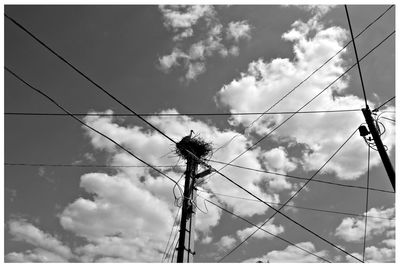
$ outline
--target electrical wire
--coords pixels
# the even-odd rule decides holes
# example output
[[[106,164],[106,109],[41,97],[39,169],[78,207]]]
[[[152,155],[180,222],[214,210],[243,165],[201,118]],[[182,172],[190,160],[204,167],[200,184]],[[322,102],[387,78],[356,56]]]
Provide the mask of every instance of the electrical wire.
[[[4,165],[7,166],[16,166],[37,167],[72,167],[93,168],[151,168],[147,165],[108,165],[86,164],[59,164],[37,163],[20,163],[22,162],[15,163],[5,162]],[[176,167],[182,167],[187,165],[152,165],[153,167],[170,169]]]
[[[368,148],[368,152],[367,169],[367,182],[366,199],[365,220],[364,231],[364,235],[363,252],[363,260],[365,263],[365,252],[366,244],[367,228],[367,224],[368,204],[369,192],[368,187],[369,189],[370,169],[370,148]]]
[[[292,242],[284,238],[270,232],[264,229],[248,220],[230,211],[211,201],[199,195],[200,198],[202,198],[209,203],[226,212],[244,221],[262,231],[279,239],[303,251],[320,259],[326,262],[330,262],[330,261],[308,250],[303,248]]]
[[[274,212],[260,227],[264,226],[270,220],[278,213],[315,236],[319,238],[327,243],[333,247],[341,251],[351,257],[361,262],[362,261],[350,253],[323,237],[317,233],[299,223],[287,215],[281,212],[282,207],[283,208],[318,174],[329,162],[341,149],[354,135],[358,131],[358,127],[346,140],[333,154],[310,178],[309,181],[305,182],[278,210],[240,185],[224,175],[227,180],[258,200],[266,205],[274,211]],[[259,230],[257,229],[250,234],[247,238],[237,245],[227,254],[217,261],[220,262],[226,258],[256,233]]]
[[[163,253],[163,258],[162,256],[161,262],[163,262],[166,256],[167,251],[168,247],[173,231],[173,230],[175,226],[176,221],[179,215],[179,211],[181,210],[177,209],[176,215],[175,215],[171,229],[167,243]]]
[[[150,168],[146,165],[101,165],[93,164],[95,165],[87,164],[59,164],[37,163],[15,163],[5,162],[4,165],[7,166],[14,166],[37,167],[72,167],[95,168]],[[258,169],[251,168],[233,164],[228,164],[230,166],[250,171],[265,173],[285,177],[292,179],[303,180],[308,180],[308,178],[274,172]],[[350,185],[332,182],[314,179],[312,182],[322,183],[327,184],[351,188],[366,189],[364,186]],[[160,168],[165,168],[165,170],[178,167],[183,167],[187,166],[182,164],[180,165],[152,165],[153,167]],[[375,191],[387,193],[393,193],[395,192],[387,190],[374,188],[369,188],[370,191]],[[215,160],[208,160],[208,161],[221,164],[225,164],[227,163]],[[177,183],[182,179],[180,178]]]
[[[268,112],[299,87],[305,82],[312,76],[322,68],[330,61],[346,48],[349,44],[353,42],[354,45],[354,39],[358,38],[361,34],[362,34],[371,26],[388,12],[395,5],[391,5],[382,13],[369,24],[354,38],[350,41],[332,56],[328,59],[320,66],[316,69],[303,80],[287,93],[274,104],[270,107],[262,114],[257,118],[251,122],[248,126],[245,127],[245,130],[248,129],[265,114]],[[215,150],[215,152],[216,152],[224,147],[233,141],[236,137],[240,135],[241,134],[236,134],[236,135]]]
[[[269,136],[289,120],[295,115],[298,113],[294,113],[266,134],[252,145],[250,146],[244,151],[227,163],[227,164],[216,171],[216,173],[218,173],[223,169],[236,160],[252,149]],[[326,87],[306,103],[296,111],[300,111],[314,100],[331,86],[337,81],[343,77],[346,74],[354,67],[358,64],[356,63],[355,63],[350,67],[333,81]],[[395,33],[395,31],[392,31],[392,32],[370,50],[359,60],[360,62],[363,60],[374,51]],[[210,179],[213,174],[207,178]]]
[[[395,96],[393,96],[393,97],[386,101],[378,107],[373,110],[372,112],[375,112],[380,111],[378,110],[389,102],[393,100],[394,98],[395,100]]]
[[[313,208],[294,205],[286,204],[285,206],[290,208],[307,210],[327,213],[344,215],[365,218],[366,216],[367,215],[347,212],[338,211],[322,209]],[[258,200],[254,199],[247,198],[235,196],[219,193],[213,191],[209,192],[204,190],[198,189],[199,191],[211,194],[213,195],[226,197],[238,199],[255,202],[259,202]],[[387,220],[395,220],[394,218],[375,216],[367,216],[370,218],[382,219]],[[285,204],[276,202],[271,202],[265,201],[268,203],[272,205],[277,205],[281,206]]]
[[[296,111],[279,111],[275,112],[246,112],[224,113],[148,113],[128,114],[116,113],[112,114],[98,113],[72,113],[73,115],[78,116],[84,116],[113,117],[135,117],[138,115],[144,117],[162,117],[199,116],[235,116],[258,115],[260,114],[269,115],[292,114]],[[25,116],[69,116],[62,113],[51,113],[29,112],[5,112],[4,115]],[[297,113],[307,114],[330,113],[355,112],[360,111],[360,109],[339,109],[337,110],[320,110],[302,111]]]
[[[353,45],[355,55],[357,63],[358,70],[360,78],[363,94],[365,102],[365,107],[368,108],[367,100],[363,78],[360,65],[359,63],[360,61],[358,57],[358,54],[356,45],[354,39],[353,31],[352,28],[349,14],[348,10],[347,5],[344,5],[348,23]]]
[[[161,171],[137,156],[132,152],[124,147],[120,144],[108,136],[99,131],[87,124],[77,117],[73,115],[67,110],[59,104],[52,98],[48,95],[40,90],[34,87],[19,76],[6,66],[5,65],[5,70],[9,72],[11,74],[16,78],[33,90],[46,98],[54,104],[60,109],[71,116],[71,117],[84,126],[100,135],[110,141],[117,146],[144,164],[148,166],[155,171],[173,182],[177,185],[182,195],[183,195],[182,189],[180,187],[175,180],[170,177],[166,174]]]
[[[179,238],[176,243],[176,247],[175,245],[174,249],[171,259],[171,263],[172,263],[174,258],[175,252],[177,249],[179,242],[178,244]]]
[[[381,118],[391,121],[395,123],[396,121],[392,119],[385,117],[382,116]]]
[[[171,138],[162,131],[157,127],[145,119],[113,95],[100,85],[93,80],[67,60],[49,46],[42,41],[26,28],[21,24],[11,17],[6,14],[3,15],[34,39],[47,49],[53,54],[70,67],[95,86],[107,95],[126,109],[137,116],[141,120],[155,130],[172,142],[176,144],[177,142]],[[76,120],[78,118],[75,116]]]
[[[226,164],[230,166],[250,171],[271,174],[288,178],[292,179],[303,180],[309,180],[309,178],[302,177],[286,174],[285,174],[264,170],[252,168],[242,166],[233,164],[228,164],[224,162],[215,160],[209,160],[209,162],[212,162],[220,164]],[[351,185],[338,183],[334,182],[313,179],[312,182],[314,182],[333,185],[338,186],[351,188],[366,189],[364,186]],[[369,190],[382,192],[389,193],[393,193],[395,192],[387,190],[374,188],[369,188]]]
[[[168,260],[169,257],[172,256],[171,259],[171,263],[173,260],[173,259],[175,251],[174,251],[171,256],[171,250],[175,249],[174,248],[174,244],[179,232],[179,228],[178,227],[175,233],[174,238],[167,252],[167,256],[165,260]],[[175,248],[176,250],[176,247]]]

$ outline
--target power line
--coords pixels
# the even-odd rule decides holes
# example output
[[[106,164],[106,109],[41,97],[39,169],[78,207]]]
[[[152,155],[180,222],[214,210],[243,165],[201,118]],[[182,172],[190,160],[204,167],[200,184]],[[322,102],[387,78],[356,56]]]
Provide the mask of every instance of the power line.
[[[301,177],[293,175],[285,174],[258,169],[247,167],[242,166],[233,164],[229,164],[221,161],[213,160],[209,159],[211,160],[208,161],[220,164],[226,164],[230,166],[250,171],[271,174],[288,178],[292,179],[303,180],[309,180],[309,178]],[[367,189],[363,186],[361,186],[344,184],[333,182],[313,179],[312,182],[322,183],[327,184],[350,188]],[[381,192],[390,193],[395,193],[395,192],[387,190],[374,188],[369,188],[369,190],[377,191]]]
[[[299,223],[287,215],[279,211],[298,194],[329,162],[341,149],[351,138],[358,130],[358,126],[357,128],[350,136],[319,169],[310,177],[309,181],[306,182],[278,209],[275,208],[237,183],[229,178],[225,176],[224,177],[229,181],[244,191],[269,207],[275,211],[260,227],[264,226],[267,222],[273,218],[277,213],[281,214],[281,215],[307,231],[317,237],[339,250],[353,258],[361,262],[362,261],[350,253],[341,248],[325,238]],[[240,243],[236,246],[227,254],[218,261],[220,262],[232,253],[256,233],[259,230],[257,229]]]
[[[285,206],[290,208],[308,210],[312,211],[328,213],[344,215],[357,217],[361,217],[365,218],[366,217],[379,219],[390,220],[395,220],[394,218],[375,216],[368,216],[363,214],[359,214],[347,212],[338,211],[322,209],[313,208],[294,205],[286,204]],[[218,196],[222,196],[232,198],[244,200],[248,201],[259,202],[258,200],[254,199],[247,198],[235,196],[219,193],[213,191],[207,192],[209,191],[202,190],[199,188],[196,190],[200,191],[214,195]],[[285,204],[277,202],[271,202],[265,201],[268,203],[272,205],[277,205],[281,206]]]
[[[107,95],[126,109],[137,116],[138,118],[155,130],[165,137],[169,140],[176,144],[177,142],[175,141],[158,128],[138,114],[133,110],[125,104],[110,93],[100,85],[93,80],[84,73],[77,68],[71,63],[50,47],[42,41],[26,28],[15,20],[6,14],[3,15],[34,39],[47,49],[53,54],[70,67],[95,86]],[[78,119],[79,120],[75,115],[74,118]]]
[[[73,115],[78,116],[87,116],[110,117],[134,117],[138,116],[147,117],[160,117],[199,116],[235,116],[260,115],[258,114],[271,115],[292,114],[296,111],[278,111],[276,112],[269,112],[265,113],[261,112],[251,112],[219,113],[140,113],[136,114],[116,113],[112,114],[100,113],[72,113]],[[67,114],[59,113],[28,112],[5,112],[4,115],[13,116],[68,116]],[[356,112],[361,110],[359,109],[340,109],[336,110],[323,110],[301,111],[297,113],[306,114],[332,113],[352,112]]]
[[[385,117],[381,116],[383,117],[379,117],[393,122],[397,122],[395,120]]]
[[[346,13],[348,23],[351,35],[353,46],[356,58],[358,70],[360,78],[363,94],[365,102],[365,106],[368,107],[367,100],[364,83],[363,80],[361,69],[359,62],[360,62],[358,56],[356,45],[354,39],[354,37],[350,19],[348,11],[347,5],[344,5]]]
[[[367,168],[367,182],[366,199],[366,207],[365,214],[367,215],[368,213],[368,204],[369,192],[368,188],[369,186],[369,182],[370,176],[369,178],[370,166],[370,147],[368,147],[368,151]],[[367,227],[367,218],[369,217],[365,216],[364,234],[363,252],[363,261],[365,261],[365,251],[366,245]]]
[[[246,128],[245,126],[245,130],[249,128],[265,114],[268,112],[294,91],[310,78],[312,76],[322,68],[335,57],[346,48],[349,44],[353,42],[354,44],[354,38],[350,41],[332,56],[328,59],[320,66],[316,69],[303,80],[293,88],[281,98],[270,107],[262,114],[257,118],[250,123]],[[388,12],[395,5],[392,5],[388,8],[376,18],[361,31],[355,38],[357,38],[362,34],[371,26]],[[240,134],[237,134],[234,136],[228,141],[219,147],[214,151],[217,151],[224,147],[235,139]]]
[[[209,203],[230,214],[244,221],[260,230],[281,240],[293,246],[294,246],[303,251],[320,259],[321,259],[326,262],[330,262],[330,261],[310,251],[305,249],[290,241],[284,238],[274,234],[262,228],[248,220],[230,211],[211,201],[199,195],[199,197],[203,199]]]
[[[180,210],[178,207],[176,214],[175,218],[174,218],[170,233],[165,249],[161,261],[164,262],[164,260],[167,256],[167,252],[168,246],[173,232],[174,226],[175,228],[175,223],[178,217],[179,213],[179,209]]]
[[[59,164],[37,163],[20,163],[22,162],[15,163],[5,162],[4,165],[7,166],[12,166],[35,167],[66,167],[89,168],[150,168],[146,165],[109,165],[87,164]],[[292,179],[303,180],[308,180],[308,178],[274,172],[258,169],[251,168],[233,164],[228,164],[230,166],[250,171],[265,173],[284,177]],[[348,188],[367,189],[364,186],[350,185],[314,179],[312,182],[334,185]],[[153,167],[160,168],[164,168],[169,169],[179,167],[184,167],[187,165],[181,164],[179,165],[152,165]],[[394,194],[394,192],[387,190],[374,188],[370,188],[368,190]],[[222,164],[226,164],[227,163],[215,160],[208,160],[211,162]]]
[[[296,112],[283,121],[261,138],[252,145],[250,146],[244,151],[234,158],[227,164],[219,169],[218,172],[225,168],[229,164],[233,162],[246,153],[252,149],[262,141],[269,136],[295,115],[298,113]],[[355,66],[358,64],[356,63],[355,63],[350,67],[343,73],[339,76],[320,92],[311,99],[305,104],[296,111],[300,111],[320,95],[341,78],[347,73]],[[363,60],[377,48],[381,45],[396,32],[392,30],[392,32],[376,45],[363,56],[360,60],[360,62]]]
[[[147,165],[99,165],[93,164],[95,165],[89,164],[54,164],[34,163],[13,163],[5,162],[4,165],[9,166],[17,166],[38,167],[73,167],[94,168],[151,168]],[[170,168],[186,166],[184,165],[151,165],[152,167],[161,168]]]
[[[169,176],[158,169],[154,167],[142,159],[137,156],[129,150],[124,147],[114,140],[101,132],[90,126],[77,117],[73,115],[67,110],[59,104],[52,98],[45,93],[38,89],[34,87],[19,76],[7,67],[5,65],[5,69],[16,78],[29,87],[38,93],[46,98],[54,104],[60,109],[71,116],[71,117],[77,121],[81,124],[93,131],[110,141],[123,150],[144,164],[148,166],[154,170],[158,173],[167,178],[176,184],[181,192],[182,194],[182,190],[175,180],[170,177]]]
[[[395,96],[393,96],[393,97],[386,101],[378,107],[373,110],[373,112],[377,112],[378,110],[389,102],[393,100],[394,98],[395,100]]]

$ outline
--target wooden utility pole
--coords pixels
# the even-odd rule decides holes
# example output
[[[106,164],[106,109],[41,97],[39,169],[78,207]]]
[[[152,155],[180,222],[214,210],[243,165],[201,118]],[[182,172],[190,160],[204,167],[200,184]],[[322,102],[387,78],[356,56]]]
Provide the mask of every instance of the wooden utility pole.
[[[385,168],[394,191],[395,191],[395,172],[384,146],[381,140],[380,135],[378,131],[375,126],[374,121],[372,117],[371,112],[367,104],[367,107],[363,109],[362,110],[363,113],[370,132],[374,141],[382,161]]]
[[[181,217],[180,232],[177,251],[178,251],[177,258],[177,263],[189,262],[193,262],[194,248],[194,239],[191,235],[192,225],[194,225],[194,213],[195,209],[193,205],[195,201],[195,194],[193,194],[194,185],[196,172],[197,171],[198,163],[196,159],[192,157],[187,157],[187,166],[185,174],[184,199],[183,199]]]

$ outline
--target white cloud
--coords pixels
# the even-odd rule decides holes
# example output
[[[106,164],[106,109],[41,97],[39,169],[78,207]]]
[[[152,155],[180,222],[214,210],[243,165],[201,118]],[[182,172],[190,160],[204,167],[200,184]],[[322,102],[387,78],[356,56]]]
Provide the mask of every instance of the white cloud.
[[[24,253],[19,253],[15,252],[7,254],[7,259],[10,261],[16,261],[20,262],[29,261],[55,262],[66,261],[74,256],[73,255],[69,247],[65,246],[61,241],[47,233],[46,233],[39,229],[35,226],[21,219],[22,220],[11,220],[8,224],[9,228],[9,232],[13,237],[17,241],[25,242],[32,245],[36,248],[34,251],[27,251]]]
[[[226,31],[227,37],[227,39],[233,39],[237,42],[241,39],[250,39],[251,37],[250,35],[251,27],[248,23],[247,21],[238,21],[234,22],[230,22],[228,25],[227,32]]]
[[[250,262],[254,263],[258,261],[266,262],[268,261],[271,263],[284,262],[303,263],[322,262],[322,260],[294,246],[290,245],[285,248],[286,249],[280,250],[274,250],[269,252],[261,257],[253,258],[245,260],[244,262],[250,263]],[[295,244],[296,245],[309,251],[321,257],[327,257],[328,253],[326,250],[317,251],[313,243],[309,242],[303,242]]]
[[[371,239],[370,238],[381,235],[394,228],[395,224],[394,220],[381,219],[376,217],[390,218],[394,218],[394,208],[382,209],[372,208],[368,211],[368,215],[374,217],[369,217],[367,221],[367,238]],[[348,242],[361,242],[364,237],[365,223],[364,219],[358,219],[349,217],[345,217],[335,231],[335,235]]]
[[[239,54],[239,46],[232,46],[228,49],[229,43],[237,43],[239,39],[250,39],[250,31],[251,27],[246,21],[230,22],[225,30],[224,25],[221,24],[218,18],[216,9],[212,6],[194,6],[160,6],[159,9],[163,16],[164,22],[164,26],[168,29],[173,31],[174,35],[172,39],[175,45],[172,52],[159,58],[159,65],[160,69],[166,72],[173,68],[180,66],[184,69],[185,75],[179,79],[186,81],[190,81],[195,80],[198,76],[206,71],[206,60],[216,54],[224,58],[230,55],[235,56]],[[186,39],[190,37],[195,42],[191,44]],[[225,35],[222,33],[226,31]]]
[[[255,238],[261,239],[265,238],[268,239],[272,239],[275,237],[270,234],[279,235],[284,232],[284,227],[281,225],[274,225],[273,223],[274,219],[273,219],[261,228],[271,233],[269,234],[261,230],[259,230],[252,236]],[[239,229],[236,233],[240,240],[242,241],[259,228],[254,226],[250,227],[240,230]]]
[[[179,65],[179,60],[182,59],[187,58],[188,56],[180,50],[176,48],[172,51],[172,53],[168,55],[164,55],[163,57],[159,58],[159,64],[162,71],[167,72],[173,67]]]
[[[172,31],[177,31],[182,28],[186,30],[196,24],[198,20],[204,17],[213,17],[215,12],[214,8],[212,6],[198,5],[194,5],[190,6],[158,6],[164,18],[164,25],[168,28],[174,30]]]
[[[365,262],[373,263],[380,262],[378,263],[387,262],[395,262],[395,248],[393,247],[383,247],[379,248],[374,246],[370,246],[365,249]],[[349,262],[355,262],[357,261],[349,256],[346,256],[346,260]],[[351,254],[360,259],[363,257],[358,253]]]
[[[247,72],[242,73],[240,77],[223,86],[218,93],[217,100],[218,104],[228,107],[231,112],[259,112],[264,111],[275,103],[333,55],[342,48],[348,37],[346,30],[334,26],[326,28],[317,20],[318,15],[306,22],[297,21],[293,24],[291,29],[282,35],[283,39],[293,43],[294,59],[276,58],[268,62],[260,59],[249,64]],[[364,120],[361,112],[346,113],[297,114],[273,133],[269,138],[281,143],[288,142],[294,144],[302,144],[305,148],[300,163],[306,172],[319,169],[333,153]],[[344,50],[287,97],[274,107],[271,111],[295,111],[301,107],[344,72],[348,62],[343,58],[347,51]],[[355,180],[366,171],[366,163],[367,147],[361,138],[356,135],[342,150],[338,156],[332,159],[322,172],[335,174],[340,179]],[[304,110],[326,110],[362,108],[363,100],[347,93],[348,77],[346,76],[308,105]],[[246,131],[261,136],[269,132],[286,119],[290,115],[264,115]],[[258,116],[234,116],[229,119],[232,126],[249,126]],[[383,137],[383,141],[388,147],[390,152],[394,145],[394,126],[387,124],[387,132]],[[371,153],[371,166],[375,166],[380,162],[379,155]]]
[[[38,248],[37,248],[32,251],[28,250],[24,252],[14,252],[8,253],[5,257],[5,262],[14,262],[19,263],[28,262],[26,263],[33,262],[67,262],[67,259],[66,259],[61,256],[46,250]]]
[[[221,237],[221,238],[216,244],[219,249],[225,251],[231,249],[237,241],[236,240],[234,237],[226,235],[228,236],[226,236]]]

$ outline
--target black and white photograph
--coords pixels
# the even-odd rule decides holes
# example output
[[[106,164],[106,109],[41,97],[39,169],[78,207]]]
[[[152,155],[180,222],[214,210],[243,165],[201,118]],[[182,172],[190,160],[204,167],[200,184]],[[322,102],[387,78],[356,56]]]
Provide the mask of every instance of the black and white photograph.
[[[325,4],[211,3],[80,3],[5,3],[3,26],[4,63],[3,120],[4,163],[3,200],[4,246],[3,263],[361,263],[396,263],[395,217],[396,121],[395,75],[396,71],[396,4],[390,3]]]

